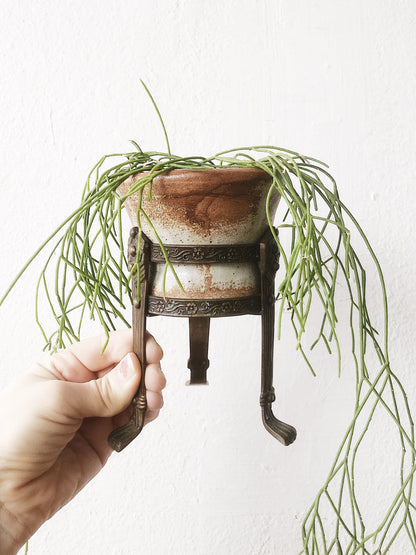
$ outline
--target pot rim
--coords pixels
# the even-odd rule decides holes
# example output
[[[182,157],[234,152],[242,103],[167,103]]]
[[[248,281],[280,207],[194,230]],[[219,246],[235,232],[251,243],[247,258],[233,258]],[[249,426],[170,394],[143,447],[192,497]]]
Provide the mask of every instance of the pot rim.
[[[204,174],[211,175],[215,172],[217,174],[228,174],[228,178],[232,174],[238,174],[240,178],[242,175],[256,177],[263,176],[272,179],[272,176],[264,170],[260,168],[248,167],[213,167],[211,168],[184,168],[172,169],[155,176],[154,180],[161,177],[170,177],[174,178],[184,175],[187,177],[192,177],[192,174],[197,174],[199,175]],[[146,172],[137,172],[141,174]]]

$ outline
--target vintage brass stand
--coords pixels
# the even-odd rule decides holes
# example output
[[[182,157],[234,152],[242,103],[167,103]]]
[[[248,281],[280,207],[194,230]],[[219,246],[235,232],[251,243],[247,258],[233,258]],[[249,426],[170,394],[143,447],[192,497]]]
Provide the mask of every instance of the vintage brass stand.
[[[272,407],[275,397],[273,382],[273,356],[275,312],[274,308],[275,296],[274,287],[275,275],[279,265],[279,251],[269,228],[257,245],[217,245],[187,246],[183,245],[165,246],[169,259],[172,263],[201,264],[256,262],[259,274],[260,289],[257,295],[236,298],[206,299],[181,299],[158,297],[150,295],[154,265],[164,263],[165,259],[161,248],[158,244],[152,243],[143,233],[141,237],[140,268],[140,300],[137,294],[137,271],[133,275],[132,287],[133,295],[133,339],[134,351],[141,363],[142,376],[138,391],[133,400],[132,413],[129,423],[113,431],[108,438],[110,446],[117,451],[124,449],[143,429],[146,407],[145,371],[146,367],[145,344],[146,316],[159,315],[189,318],[190,356],[188,362],[190,373],[189,384],[202,384],[207,383],[206,373],[209,366],[208,351],[210,318],[251,314],[262,315],[262,344],[260,405],[262,410],[262,417],[265,428],[284,445],[290,445],[296,438],[296,429],[273,416]],[[131,270],[136,262],[139,237],[138,227],[133,227],[130,234],[128,250],[128,261]]]

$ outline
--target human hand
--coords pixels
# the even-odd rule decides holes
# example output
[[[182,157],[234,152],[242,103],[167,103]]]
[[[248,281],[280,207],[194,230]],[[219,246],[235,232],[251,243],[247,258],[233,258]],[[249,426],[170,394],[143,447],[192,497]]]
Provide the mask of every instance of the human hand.
[[[109,342],[103,354],[101,352],[105,338],[97,337],[80,342],[36,364],[27,376],[0,392],[0,555],[14,554],[40,526],[80,491],[103,467],[112,451],[107,442],[107,437],[112,430],[128,421],[128,408],[140,382],[141,371],[139,361],[133,353],[132,330],[111,332]],[[160,367],[162,351],[152,336],[148,335],[146,345],[147,368],[145,377],[148,409],[146,415],[146,422],[156,418],[163,403],[161,392],[165,385],[165,378]]]

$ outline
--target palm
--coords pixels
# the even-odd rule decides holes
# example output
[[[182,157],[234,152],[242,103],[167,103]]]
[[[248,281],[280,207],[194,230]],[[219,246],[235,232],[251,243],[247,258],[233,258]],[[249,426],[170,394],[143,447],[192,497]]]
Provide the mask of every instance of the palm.
[[[31,535],[41,524],[75,496],[103,467],[112,451],[106,439],[113,429],[125,423],[129,417],[128,405],[138,386],[140,375],[140,367],[136,358],[128,355],[133,350],[131,330],[112,334],[106,350],[102,353],[103,339],[94,339],[81,342],[35,366],[31,373],[3,393],[0,405],[0,419],[8,424],[0,430],[0,506],[5,507],[10,515],[25,526],[27,536]],[[161,350],[152,337],[148,336],[146,351],[147,364],[146,381],[148,410],[146,420],[150,421],[156,417],[163,403],[161,391],[165,384],[165,379],[160,369]],[[129,360],[128,366],[133,368],[128,378],[121,370],[120,360]],[[124,394],[118,393],[119,386]]]
[[[67,503],[101,470],[112,451],[107,442],[107,436],[114,427],[113,420],[110,416],[109,418],[93,418],[85,419],[80,428],[58,456],[48,471],[36,479],[38,494],[44,496],[43,505],[50,508],[45,518],[49,518],[63,506]]]

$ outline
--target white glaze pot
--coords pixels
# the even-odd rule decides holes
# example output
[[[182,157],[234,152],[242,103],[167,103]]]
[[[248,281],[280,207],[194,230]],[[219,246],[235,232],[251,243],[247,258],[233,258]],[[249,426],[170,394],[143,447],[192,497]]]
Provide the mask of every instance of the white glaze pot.
[[[158,176],[153,180],[151,200],[147,198],[148,190],[144,190],[142,206],[151,221],[164,245],[195,245],[196,250],[200,245],[242,245],[258,243],[268,226],[266,214],[266,200],[273,179],[264,171],[252,168],[235,168],[217,169],[174,170]],[[150,287],[149,295],[180,299],[213,299],[247,297],[260,293],[259,271],[256,262],[227,262],[211,264],[192,264],[174,263],[174,268],[185,291],[180,289],[172,273],[168,271],[163,292],[164,264],[157,264]],[[126,200],[126,206],[133,226],[137,224],[137,209],[139,194],[135,193]],[[142,174],[131,177],[120,185],[118,191],[121,196],[126,195],[131,187]],[[280,197],[276,190],[272,192],[269,206],[270,216],[274,216]],[[154,232],[142,217],[142,229],[153,242],[157,242]]]

